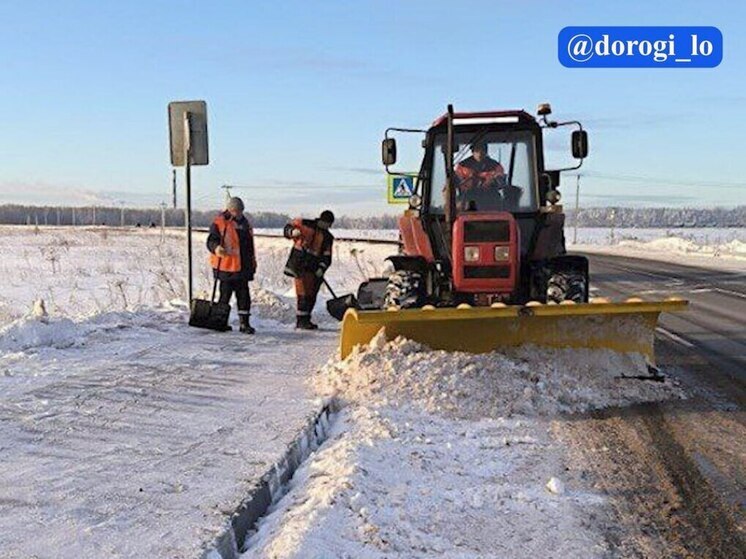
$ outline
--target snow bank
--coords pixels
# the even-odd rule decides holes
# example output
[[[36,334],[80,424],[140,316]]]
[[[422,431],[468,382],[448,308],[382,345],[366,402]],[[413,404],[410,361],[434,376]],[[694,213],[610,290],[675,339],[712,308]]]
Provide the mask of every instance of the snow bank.
[[[612,551],[605,536],[605,497],[586,487],[581,473],[570,472],[564,457],[566,449],[553,435],[567,418],[556,413],[682,396],[677,386],[623,379],[619,376],[648,373],[642,356],[601,350],[561,350],[527,347],[481,355],[435,351],[401,337],[387,343],[383,330],[366,347],[356,349],[345,361],[331,361],[312,378],[312,388],[345,404],[326,443],[296,473],[285,496],[259,524],[257,532],[249,541],[243,559],[264,558],[348,557],[366,559],[447,557],[451,558],[498,557],[524,558],[607,557]]]
[[[469,418],[498,417],[514,414],[549,415],[561,412],[580,412],[595,408],[623,405],[638,402],[680,397],[681,391],[669,381],[662,383],[642,382],[619,377],[648,374],[643,356],[632,354],[621,354],[608,350],[553,349],[527,346],[505,352],[477,355],[458,352],[433,351],[415,342],[402,338],[386,342],[383,330],[373,339],[368,347],[356,350],[343,362],[331,362],[316,375],[314,383],[324,395],[336,394],[348,402],[363,404],[378,400],[395,405],[416,405],[422,410]]]
[[[728,257],[733,258],[746,259],[746,243],[738,239],[734,239],[726,243],[708,244],[701,244],[689,239],[678,237],[667,237],[650,241],[624,240],[619,242],[619,247],[643,251],[650,251],[670,253],[702,255],[716,257]]]
[[[4,327],[0,328],[0,352],[11,353],[41,347],[66,348],[79,343],[83,335],[77,325],[72,320],[64,318],[55,318],[50,320],[42,319],[33,316],[29,316],[14,321]]]
[[[397,407],[351,407],[343,410],[334,425],[331,436],[314,457],[297,471],[287,494],[272,513],[263,519],[243,558],[297,558],[330,557],[363,559],[447,557],[451,558],[498,557],[524,558],[545,557],[603,557],[608,551],[604,539],[584,515],[601,507],[604,499],[585,491],[564,489],[562,496],[551,492],[544,486],[561,470],[556,445],[549,440],[547,425],[527,424],[515,419],[464,421]]]
[[[596,252],[706,267],[716,267],[728,270],[741,271],[746,265],[746,228],[729,228],[629,229],[616,229],[580,228],[578,232],[578,243],[570,246],[571,250],[592,253]]]

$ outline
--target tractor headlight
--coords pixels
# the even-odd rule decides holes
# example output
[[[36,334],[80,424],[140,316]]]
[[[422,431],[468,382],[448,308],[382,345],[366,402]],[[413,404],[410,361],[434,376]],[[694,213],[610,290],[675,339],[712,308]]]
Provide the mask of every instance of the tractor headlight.
[[[509,260],[510,256],[510,250],[508,246],[496,246],[494,249],[494,257],[497,262]]]
[[[466,262],[478,262],[480,255],[480,251],[479,247],[475,246],[466,246],[464,249],[464,258]]]

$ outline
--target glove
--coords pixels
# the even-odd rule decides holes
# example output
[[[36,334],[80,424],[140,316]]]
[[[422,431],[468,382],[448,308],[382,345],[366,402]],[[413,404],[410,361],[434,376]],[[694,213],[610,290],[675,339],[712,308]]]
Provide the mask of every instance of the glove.
[[[320,279],[323,278],[324,275],[326,270],[322,267],[318,267],[315,273],[316,277]]]
[[[228,254],[226,250],[223,246],[219,245],[214,249],[214,254],[218,256],[219,257],[224,257]]]
[[[291,238],[299,238],[301,235],[301,230],[297,228],[294,228],[291,232]]]

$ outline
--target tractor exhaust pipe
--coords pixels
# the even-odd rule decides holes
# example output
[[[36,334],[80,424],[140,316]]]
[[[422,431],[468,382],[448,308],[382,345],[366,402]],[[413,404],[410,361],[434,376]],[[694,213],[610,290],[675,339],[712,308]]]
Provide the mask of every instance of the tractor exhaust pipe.
[[[454,149],[454,112],[453,105],[449,104],[447,108],[447,124],[446,167],[446,195],[445,216],[449,234],[456,217],[455,204],[456,206],[454,182],[454,161],[453,157]]]

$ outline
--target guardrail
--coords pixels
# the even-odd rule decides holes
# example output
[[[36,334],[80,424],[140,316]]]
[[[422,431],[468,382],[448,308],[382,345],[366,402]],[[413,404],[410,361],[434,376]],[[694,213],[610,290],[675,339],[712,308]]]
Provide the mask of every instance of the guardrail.
[[[374,244],[381,244],[398,246],[401,244],[399,240],[383,239],[360,238],[352,237],[339,237],[335,236],[335,241],[356,242]],[[263,233],[255,233],[254,236],[258,238],[284,238],[284,235]],[[210,229],[204,228],[193,228],[194,232],[208,233]]]

